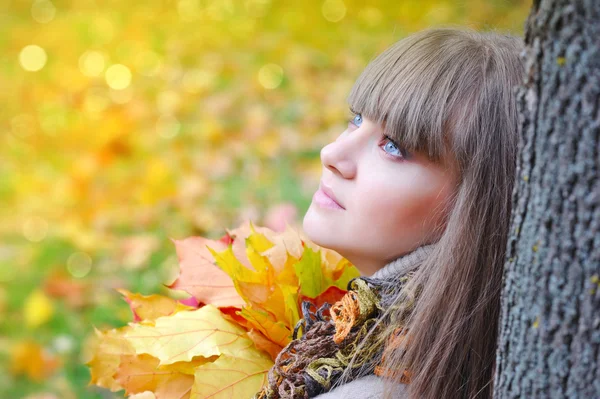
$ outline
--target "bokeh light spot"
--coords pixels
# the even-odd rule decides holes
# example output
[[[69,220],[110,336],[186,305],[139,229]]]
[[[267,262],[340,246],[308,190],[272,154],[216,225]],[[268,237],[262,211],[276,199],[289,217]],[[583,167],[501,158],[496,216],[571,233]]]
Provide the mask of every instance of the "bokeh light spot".
[[[80,56],[79,61],[79,67],[81,71],[85,76],[92,77],[96,77],[101,75],[104,70],[105,66],[105,56],[101,52],[97,51],[86,51]]]
[[[76,345],[75,339],[70,335],[64,334],[56,336],[52,342],[52,346],[56,352],[61,353],[59,354],[64,354],[72,352]]]
[[[82,278],[86,276],[91,271],[92,265],[92,258],[88,254],[84,252],[78,251],[70,255],[67,261],[67,270],[73,277],[78,278]]]
[[[346,6],[342,0],[326,0],[323,4],[322,9],[322,13],[325,19],[331,22],[337,22],[341,20],[345,17],[346,13]]]
[[[283,70],[280,66],[276,64],[271,63],[265,65],[261,67],[258,73],[258,79],[261,85],[267,89],[274,89],[278,87],[282,83],[283,77]]]
[[[56,12],[56,8],[52,2],[48,0],[37,0],[32,3],[31,12],[32,18],[39,23],[47,23],[53,20],[55,16]]]
[[[44,219],[40,217],[29,217],[24,223],[22,228],[22,232],[25,238],[31,242],[37,243],[43,240],[47,236],[48,230],[48,222]]]
[[[24,47],[21,51],[19,55],[19,61],[23,69],[30,71],[38,71],[42,69],[45,65],[47,61],[47,55],[45,51],[42,47],[35,45],[29,45]]]
[[[159,136],[164,138],[169,139],[175,136],[179,133],[181,128],[181,124],[178,119],[173,116],[169,115],[164,115],[159,117],[156,125],[156,130]]]
[[[130,85],[131,81],[132,75],[128,67],[121,64],[114,64],[107,69],[105,73],[105,78],[108,85],[113,89],[118,90],[126,88]]]

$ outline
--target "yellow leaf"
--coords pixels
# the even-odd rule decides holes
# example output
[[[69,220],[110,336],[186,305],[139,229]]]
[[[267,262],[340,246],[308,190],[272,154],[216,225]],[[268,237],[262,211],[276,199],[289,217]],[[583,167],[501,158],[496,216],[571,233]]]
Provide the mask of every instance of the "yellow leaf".
[[[250,260],[251,264],[255,271],[254,273],[258,273],[262,274],[266,279],[262,281],[265,286],[270,286],[274,284],[274,269],[270,265],[268,258],[262,256],[258,251],[252,244],[252,235],[247,242],[246,253],[249,260]]]
[[[283,285],[279,286],[283,297],[283,301],[285,305],[285,320],[288,326],[293,327],[300,320],[298,301],[298,290],[297,286]]]
[[[294,265],[300,260],[296,258],[291,256],[288,256],[285,262],[283,267],[277,276],[277,281],[283,284],[299,288],[299,282],[294,266]]]
[[[270,260],[271,264],[277,273],[284,273],[291,270],[292,271],[291,276],[295,277],[295,273],[293,273],[293,267],[289,270],[289,264],[297,262],[303,252],[302,241],[298,232],[286,224],[286,230],[283,232],[275,234],[265,234],[265,237],[268,237],[269,241],[273,243],[272,247],[261,252],[262,255],[267,257]],[[285,282],[288,284],[297,284],[297,279]],[[280,281],[284,280],[281,275],[277,277]]]
[[[126,333],[125,337],[134,348],[137,354],[149,354],[159,359],[161,365],[170,364],[180,361],[188,361],[197,356],[209,357],[222,354],[232,354],[253,345],[252,341],[246,336],[246,330],[236,324],[225,319],[217,308],[210,304],[196,310],[180,312],[169,316],[161,317],[155,320],[155,325],[131,324],[131,330]]]
[[[92,359],[86,363],[90,367],[91,375],[90,385],[93,384],[116,391],[124,388],[114,379],[114,375],[117,371],[121,360],[121,356],[126,355],[132,355],[135,353],[133,348],[124,337],[125,333],[130,327],[124,327],[120,329],[114,329],[103,332],[95,329],[96,339],[90,343],[92,355]]]
[[[239,312],[249,323],[251,325],[276,344],[283,347],[289,343],[291,339],[291,332],[290,328],[280,321],[275,320],[275,318],[266,311],[250,307],[245,307]]]
[[[292,256],[296,258],[300,257],[303,251],[303,238],[300,231],[286,223],[285,230],[280,233],[274,233],[268,238],[277,246],[281,246],[285,248],[288,253]]]
[[[234,280],[234,284],[237,280],[248,282],[261,283],[260,276],[253,270],[248,267],[244,266],[234,253],[233,246],[230,246],[220,252],[216,252],[212,247],[207,247],[210,252],[215,259],[217,264],[230,278]]]
[[[301,238],[300,234],[287,226],[286,231],[279,233],[247,223],[217,241],[195,237],[176,242],[181,268],[181,276],[170,288],[182,289],[211,301],[199,309],[181,311],[176,305],[173,310],[173,300],[156,295],[144,296],[121,290],[138,317],[122,335],[131,346],[133,352],[120,357],[118,364],[110,363],[116,383],[125,388],[129,395],[143,395],[149,391],[159,399],[174,397],[196,399],[201,398],[242,397],[261,388],[268,370],[281,349],[290,342],[293,329],[300,317],[299,297],[315,303],[330,302],[345,292],[347,281],[358,273],[352,264],[335,252],[318,246]],[[231,306],[233,296],[242,302],[241,307]],[[192,374],[196,380],[192,385]]]
[[[125,355],[121,357],[121,361],[115,376],[115,378],[125,390],[127,395],[138,394],[148,391],[154,392],[157,399],[165,399],[176,398],[180,399],[189,398],[190,393],[194,379],[195,369],[199,366],[216,360],[217,356],[210,358],[195,358],[189,362],[180,362],[169,365],[159,366],[159,360],[147,354],[140,355]]]
[[[207,398],[216,399],[245,398],[260,390],[267,379],[268,371],[273,363],[269,356],[253,348],[233,355],[222,355],[215,361],[198,367],[195,374],[195,379],[191,394],[190,399],[203,399]]]
[[[257,251],[262,252],[272,248],[274,244],[270,241],[269,241],[265,235],[260,233],[256,231],[252,223],[250,221],[250,226],[251,232],[250,236],[245,240],[247,240],[246,245],[253,248]]]
[[[135,317],[135,321],[144,320],[153,320],[159,317],[167,316],[173,313],[177,310],[188,309],[194,309],[191,307],[178,307],[178,302],[174,299],[159,295],[151,295],[147,296],[132,293],[124,289],[117,289],[117,291],[121,293],[129,304]]]
[[[256,307],[260,307],[272,313],[276,319],[285,323],[289,326],[294,324],[298,319],[298,306],[297,302],[298,280],[293,269],[293,264],[298,261],[290,256],[291,262],[285,265],[289,268],[276,275],[276,270],[270,263],[269,258],[260,254],[252,243],[256,243],[260,248],[269,250],[270,243],[261,233],[253,233],[247,240],[246,254],[254,270],[245,267],[235,256],[231,246],[218,254],[211,250],[219,265],[232,279],[238,292],[247,304],[252,304]]]
[[[25,323],[28,327],[35,328],[47,322],[54,314],[54,306],[51,300],[44,294],[42,290],[38,289],[30,294],[25,301],[23,308],[23,312]]]

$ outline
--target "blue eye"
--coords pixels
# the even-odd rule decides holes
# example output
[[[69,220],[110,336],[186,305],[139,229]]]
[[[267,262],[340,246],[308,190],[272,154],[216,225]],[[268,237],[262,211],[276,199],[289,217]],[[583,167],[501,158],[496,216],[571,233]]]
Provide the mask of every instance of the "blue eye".
[[[395,158],[406,159],[409,157],[408,152],[400,149],[398,145],[388,136],[383,136],[383,140],[380,145],[386,153],[390,155]]]
[[[357,113],[355,113],[355,115],[349,122],[349,124],[352,124],[356,126],[356,127],[360,127],[360,124],[361,126],[363,120],[361,114]]]

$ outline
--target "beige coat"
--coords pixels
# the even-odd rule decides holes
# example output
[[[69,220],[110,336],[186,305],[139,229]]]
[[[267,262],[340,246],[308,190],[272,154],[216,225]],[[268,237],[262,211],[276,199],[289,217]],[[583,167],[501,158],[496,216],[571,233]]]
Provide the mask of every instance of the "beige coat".
[[[323,399],[345,399],[349,398],[354,399],[383,399],[384,383],[383,379],[375,375],[368,375],[333,389],[329,392],[317,396],[314,398]],[[406,398],[404,385],[398,387],[397,393],[394,397],[394,399],[402,399]]]

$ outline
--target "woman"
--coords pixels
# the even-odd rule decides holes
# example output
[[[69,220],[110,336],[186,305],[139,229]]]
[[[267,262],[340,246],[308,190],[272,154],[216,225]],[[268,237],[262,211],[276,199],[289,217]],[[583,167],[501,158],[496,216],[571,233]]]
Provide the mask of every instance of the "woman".
[[[304,218],[303,228],[307,236],[319,245],[336,250],[358,267],[363,276],[350,282],[348,294],[336,304],[313,311],[305,306],[303,331],[280,354],[269,374],[269,384],[255,397],[262,398],[480,398],[491,398],[499,311],[499,299],[515,170],[518,126],[514,87],[520,83],[524,72],[520,55],[523,46],[521,38],[494,32],[478,32],[471,29],[437,28],[424,30],[404,38],[375,58],[358,78],[348,98],[352,114],[346,131],[320,152],[323,165],[322,181]]]

